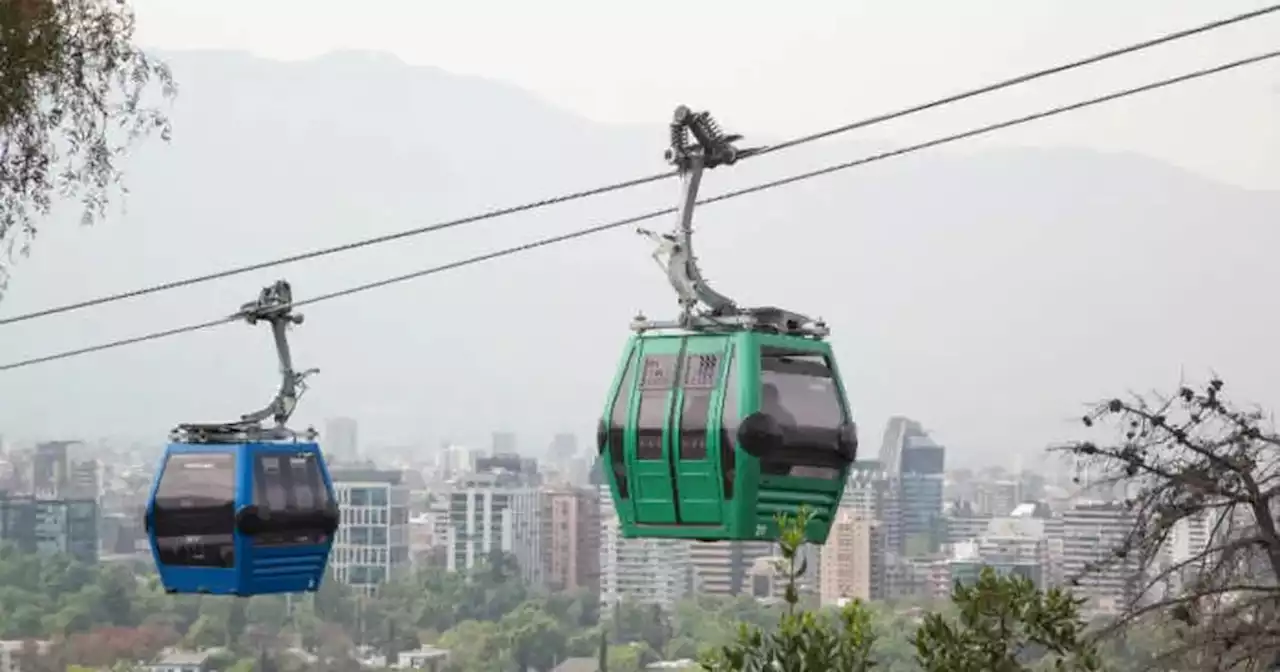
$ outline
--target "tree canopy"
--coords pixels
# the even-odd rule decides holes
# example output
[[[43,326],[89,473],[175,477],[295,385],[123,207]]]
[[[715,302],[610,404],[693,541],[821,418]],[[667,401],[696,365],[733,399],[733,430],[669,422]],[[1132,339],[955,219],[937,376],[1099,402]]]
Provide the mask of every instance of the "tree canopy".
[[[817,613],[800,609],[797,584],[807,570],[801,552],[808,515],[803,509],[797,517],[779,519],[781,533],[779,569],[786,578],[785,610],[772,634],[746,624],[740,627],[736,641],[704,655],[703,667],[711,672],[818,672],[822,671],[867,672],[874,669],[919,670],[926,672],[1029,672],[1044,666],[1063,672],[1094,672],[1102,669],[1098,652],[1079,613],[1082,602],[1061,589],[1039,590],[1028,578],[999,576],[992,568],[984,568],[974,585],[956,584],[952,596],[953,613],[933,612],[923,615],[908,638],[915,650],[910,659],[890,656],[876,645],[882,636],[874,627],[872,613],[865,604],[854,599],[836,613]]]
[[[56,198],[77,198],[82,206],[82,221],[88,224],[105,215],[111,190],[121,187],[120,155],[136,140],[157,131],[167,140],[170,128],[168,119],[148,94],[155,85],[164,99],[177,92],[169,69],[134,45],[135,19],[126,0],[0,0],[0,248],[5,252],[0,262],[8,261],[15,249],[25,254],[37,230],[37,218],[49,213]],[[4,262],[0,263],[0,290],[8,277]]]
[[[788,670],[880,670],[891,672],[954,669],[1030,670],[1034,667],[981,668],[983,651],[1025,651],[1011,655],[1015,662],[1047,660],[1046,654],[1087,652],[1070,599],[992,574],[983,576],[974,588],[957,588],[955,603],[919,617],[919,610],[853,601],[842,609],[806,609],[796,590],[780,606],[741,598],[700,595],[680,602],[671,610],[624,602],[601,609],[599,595],[586,591],[551,593],[524,585],[507,563],[460,574],[427,567],[385,585],[377,597],[364,597],[329,579],[314,596],[259,596],[248,599],[166,595],[147,565],[87,567],[62,556],[37,556],[0,546],[0,639],[54,641],[44,654],[31,647],[27,654],[33,670],[63,670],[68,665],[124,670],[140,661],[153,660],[164,647],[226,650],[215,659],[218,670],[267,669],[262,660],[281,672],[312,670],[335,672],[361,669],[356,658],[394,661],[398,654],[427,645],[450,651],[449,672],[489,672],[493,670],[546,670],[570,658],[607,659],[608,672],[640,672],[644,666],[662,660],[696,659],[713,672],[761,669],[768,660],[784,660]],[[783,540],[784,569],[797,578],[808,570],[797,559],[795,539]],[[1105,661],[1138,660],[1151,653],[1135,640],[1129,649],[1104,652]],[[995,624],[1015,623],[1006,636]],[[972,667],[947,667],[963,660]]]

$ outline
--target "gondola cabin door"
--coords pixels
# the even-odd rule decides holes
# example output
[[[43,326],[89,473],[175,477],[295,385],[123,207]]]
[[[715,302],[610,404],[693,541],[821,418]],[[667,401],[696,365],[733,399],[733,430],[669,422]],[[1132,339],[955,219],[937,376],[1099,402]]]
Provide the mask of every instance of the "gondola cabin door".
[[[634,432],[630,469],[636,525],[719,528],[726,522],[724,491],[720,469],[720,431],[708,432],[708,427],[719,428],[729,339],[722,336],[686,336],[640,339],[640,368],[631,410]]]

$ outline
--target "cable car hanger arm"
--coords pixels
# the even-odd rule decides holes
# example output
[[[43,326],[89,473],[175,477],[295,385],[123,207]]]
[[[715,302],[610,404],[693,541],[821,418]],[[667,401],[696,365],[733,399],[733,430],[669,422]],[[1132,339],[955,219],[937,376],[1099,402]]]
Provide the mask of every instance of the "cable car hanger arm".
[[[676,107],[670,126],[670,146],[665,153],[666,160],[677,168],[681,186],[676,222],[671,233],[660,235],[643,228],[638,231],[658,244],[652,257],[664,271],[679,300],[681,314],[676,322],[652,322],[640,315],[634,320],[632,326],[636,331],[667,328],[706,329],[762,328],[766,330],[822,338],[828,331],[824,324],[797,313],[778,308],[743,308],[731,298],[712,289],[701,273],[693,247],[693,215],[704,170],[724,165],[733,165],[737,160],[762,152],[765,148],[738,148],[733,145],[743,136],[725,133],[707,111],[693,113],[686,105]]]
[[[291,313],[292,301],[291,288],[286,281],[278,281],[275,285],[263,289],[257,301],[244,304],[237,315],[252,325],[261,320],[268,321],[271,327],[282,377],[281,387],[272,402],[261,410],[242,416],[242,421],[257,424],[269,418],[273,419],[277,427],[285,427],[306,388],[305,379],[320,371],[314,368],[299,372],[294,371],[286,330],[292,324],[303,324],[304,315]]]
[[[262,289],[257,300],[245,303],[233,317],[254,325],[261,321],[268,323],[271,328],[281,375],[281,385],[272,401],[262,409],[242,415],[239,421],[220,424],[182,424],[171,433],[189,442],[204,443],[233,443],[255,441],[314,439],[317,433],[311,427],[301,433],[288,428],[288,422],[300,399],[307,389],[305,379],[320,371],[314,368],[299,372],[294,369],[286,332],[289,326],[303,323],[304,315],[292,313],[293,302],[291,288],[287,281],[282,280]],[[274,422],[273,426],[264,427],[263,422],[270,419]]]

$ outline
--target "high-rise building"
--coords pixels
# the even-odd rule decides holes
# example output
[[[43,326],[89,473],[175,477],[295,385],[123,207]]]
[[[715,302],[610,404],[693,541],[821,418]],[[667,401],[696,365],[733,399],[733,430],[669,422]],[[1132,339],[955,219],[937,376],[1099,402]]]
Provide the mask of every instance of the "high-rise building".
[[[1029,516],[1024,508],[1014,512],[1020,515],[1005,516],[990,519],[985,530],[969,540],[958,542],[952,547],[951,570],[952,580],[968,584],[976,581],[982,568],[990,568],[1002,575],[1017,575],[1028,579],[1041,589],[1057,583],[1054,546],[1049,536],[1045,519]]]
[[[6,541],[27,552],[47,554],[66,554],[83,563],[96,564],[99,558],[98,547],[99,510],[96,500],[52,500],[27,497],[0,497],[0,540]]]
[[[1089,600],[1088,607],[1098,613],[1114,613],[1126,606],[1129,600],[1135,597],[1141,581],[1137,553],[1128,554],[1122,560],[1115,557],[1115,550],[1121,546],[1133,528],[1135,520],[1131,512],[1119,501],[1081,501],[1063,512],[1061,529],[1063,542],[1061,569],[1064,580],[1079,579],[1073,590],[1076,595]],[[1092,564],[1095,568],[1086,570]]]
[[[887,597],[891,599],[912,599],[937,600],[946,599],[952,591],[951,560],[949,555],[939,553],[915,557],[902,558],[896,566],[889,568],[893,573],[890,577]]]
[[[852,510],[865,518],[877,521],[886,546],[885,550],[897,554],[903,545],[901,505],[901,482],[898,476],[886,470],[878,460],[859,460],[853,464],[846,486],[846,491],[841,506]]]
[[[101,466],[93,449],[81,441],[53,441],[38,444],[31,461],[31,492],[37,499],[97,499],[101,493]]]
[[[44,442],[36,446],[35,453],[32,459],[32,492],[38,499],[55,499],[66,491],[70,482],[70,464],[68,446],[74,442],[68,441]]]
[[[623,601],[639,604],[653,604],[668,610],[692,591],[693,575],[689,543],[679,539],[627,538],[622,537],[619,520],[612,506],[602,506],[600,562],[601,605],[606,608]],[[607,486],[601,489],[602,502],[611,502]]]
[[[755,559],[748,570],[747,583],[748,595],[764,602],[778,602],[786,600],[786,590],[790,582],[789,573],[791,569],[787,560],[780,555],[765,556]],[[796,577],[797,593],[801,596],[813,595],[818,584],[814,577],[815,572],[808,571]],[[807,557],[804,561],[797,559],[797,566],[806,562],[810,568],[817,563],[808,563]]]
[[[750,572],[758,558],[771,557],[777,552],[776,544],[768,542],[740,541],[725,542],[691,542],[689,550],[696,590],[700,594],[735,596],[750,592]]]
[[[436,475],[439,479],[448,480],[474,471],[476,466],[476,452],[467,447],[446,442],[437,454],[436,463]]]
[[[901,534],[898,553],[908,555],[929,555],[937,552],[946,539],[946,525],[943,517],[945,449],[930,438],[918,422],[904,417],[895,417],[890,419],[883,438],[879,460],[883,469],[898,481]]]
[[[974,507],[978,513],[999,517],[1008,516],[1023,500],[1021,490],[1021,480],[1005,479],[994,481],[979,483],[975,489],[975,496]]]
[[[599,592],[600,560],[601,504],[598,490],[587,488],[564,488],[550,489],[544,493],[544,516],[548,524],[548,533],[544,549],[547,564],[545,577],[547,585],[553,589],[563,590],[586,589]]]
[[[372,596],[379,587],[409,567],[409,490],[402,484],[401,472],[373,469],[331,467],[331,474],[340,510],[341,523],[329,562],[337,580]]]
[[[876,542],[877,522],[850,507],[840,507],[833,522],[827,542],[820,549],[819,592],[821,603],[825,605],[837,605],[848,599],[858,599],[866,601],[880,597],[880,586],[876,576],[878,563],[882,561],[883,555]]]
[[[977,514],[968,511],[962,512],[953,511],[947,518],[947,543],[951,545],[968,542],[974,540],[987,532],[991,523],[996,517],[991,515]]]
[[[445,565],[451,571],[467,571],[504,553],[514,556],[524,580],[529,583],[542,583],[546,563],[542,545],[547,533],[544,521],[540,489],[524,474],[503,469],[462,476],[449,483],[449,522],[446,530],[448,550]]]
[[[1206,510],[1178,519],[1174,524],[1170,536],[1169,552],[1171,564],[1178,565],[1190,562],[1193,566],[1199,564],[1195,559],[1203,554],[1209,547],[1216,517],[1210,515]],[[1230,529],[1227,525],[1222,527]]]
[[[540,484],[542,480],[537,459],[524,457],[512,452],[495,452],[488,456],[477,456],[474,462],[474,472],[479,473],[509,474],[528,484]]]
[[[348,417],[335,417],[327,420],[324,438],[325,451],[331,463],[350,463],[358,461],[361,457],[358,440],[358,425],[356,420]]]

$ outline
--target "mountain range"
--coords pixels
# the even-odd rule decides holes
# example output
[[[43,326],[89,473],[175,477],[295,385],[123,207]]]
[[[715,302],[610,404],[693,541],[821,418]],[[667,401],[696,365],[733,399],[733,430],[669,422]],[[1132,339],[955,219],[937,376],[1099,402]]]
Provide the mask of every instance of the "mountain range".
[[[1082,402],[1134,390],[1161,389],[1218,371],[1239,395],[1266,405],[1279,401],[1271,303],[1280,274],[1274,263],[1280,192],[1242,190],[1143,156],[1072,148],[968,149],[957,143],[699,209],[697,244],[703,267],[717,288],[749,304],[780,305],[826,318],[868,444],[895,413],[919,419],[960,460],[1003,462],[1072,435]],[[172,143],[147,142],[129,159],[127,208],[99,226],[82,229],[68,212],[46,225],[29,258],[18,263],[1,316],[391,232],[664,170],[665,118],[636,128],[592,122],[510,84],[415,66],[375,52],[341,52],[298,63],[265,60],[243,52],[166,53],[180,83]],[[321,426],[328,415],[352,414],[370,439],[484,442],[492,430],[514,430],[537,449],[556,430],[572,430],[588,441],[634,313],[664,315],[677,307],[646,241],[624,229],[308,307],[292,337],[299,365],[320,367],[298,417]],[[22,436],[131,434],[161,438],[174,422],[230,418],[266,402],[275,384],[271,346],[264,330],[236,325],[7,372],[0,388],[0,433]],[[143,298],[0,328],[0,352],[7,361],[226,315],[278,277],[288,278],[302,298],[674,204],[675,181],[666,182]],[[709,172],[702,188],[708,195],[884,149],[873,129]],[[733,110],[713,110],[729,129],[760,145],[780,138],[733,126]]]

